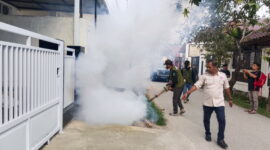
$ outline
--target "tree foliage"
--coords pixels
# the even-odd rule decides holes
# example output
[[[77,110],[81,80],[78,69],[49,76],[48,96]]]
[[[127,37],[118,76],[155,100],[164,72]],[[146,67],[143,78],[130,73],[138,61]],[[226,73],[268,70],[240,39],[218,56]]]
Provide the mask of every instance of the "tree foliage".
[[[232,55],[233,50],[237,49],[237,46],[233,38],[222,31],[224,29],[220,28],[210,28],[212,29],[208,29],[201,32],[196,36],[195,41],[199,41],[199,43],[203,43],[203,47],[207,52],[205,55],[206,58],[209,59],[213,57],[217,60],[218,64],[221,65],[221,63],[228,63]]]
[[[224,54],[224,56],[230,56],[225,54],[228,52],[235,51],[240,55],[242,49],[240,44],[240,40],[244,38],[244,36],[251,32],[250,27],[254,26],[258,24],[258,18],[257,13],[259,9],[262,4],[266,5],[266,2],[268,5],[268,1],[262,0],[222,0],[220,1],[210,0],[204,2],[210,2],[214,5],[215,9],[213,11],[215,14],[212,19],[213,23],[211,23],[209,27],[204,28],[201,32],[199,32],[196,38],[196,42],[200,42],[205,43],[204,48],[212,55],[219,57],[220,54]],[[201,5],[203,1],[199,0],[190,0],[190,3],[197,5]],[[220,61],[225,61],[229,58],[226,57],[220,58],[225,60],[218,60]],[[223,43],[228,43],[227,45]]]
[[[257,13],[259,9],[262,5],[266,5],[270,8],[269,0],[222,0],[218,1],[214,0],[190,0],[190,3],[196,5],[202,5],[206,3],[213,5],[212,13],[214,14],[212,17],[212,21],[210,25],[200,31],[195,39],[196,43],[204,43],[203,46],[205,50],[209,53],[207,57],[211,55],[215,57],[219,62],[226,62],[230,57],[231,52],[235,53],[237,57],[235,60],[237,65],[235,69],[236,74],[232,76],[231,83],[232,88],[236,82],[236,75],[242,67],[243,58],[240,57],[243,50],[240,44],[241,39],[243,39],[247,34],[251,32],[252,26],[259,25]]]

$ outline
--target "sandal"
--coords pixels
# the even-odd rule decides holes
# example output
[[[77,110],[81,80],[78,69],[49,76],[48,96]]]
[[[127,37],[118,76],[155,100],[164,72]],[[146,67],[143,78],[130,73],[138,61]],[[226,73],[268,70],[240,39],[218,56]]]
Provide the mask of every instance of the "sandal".
[[[179,114],[177,113],[169,113],[170,116],[179,116]]]
[[[246,110],[244,111],[246,112],[251,112],[253,110],[248,109]]]
[[[186,112],[183,108],[180,112],[180,115],[184,114]]]
[[[253,111],[249,112],[249,114],[256,114],[256,110],[251,110]]]

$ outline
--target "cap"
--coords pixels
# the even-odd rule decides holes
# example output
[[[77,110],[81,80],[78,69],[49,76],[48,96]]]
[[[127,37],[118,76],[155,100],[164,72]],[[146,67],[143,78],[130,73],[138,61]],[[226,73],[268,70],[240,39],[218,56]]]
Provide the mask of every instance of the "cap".
[[[169,59],[167,59],[164,64],[165,65],[173,65],[173,62]]]

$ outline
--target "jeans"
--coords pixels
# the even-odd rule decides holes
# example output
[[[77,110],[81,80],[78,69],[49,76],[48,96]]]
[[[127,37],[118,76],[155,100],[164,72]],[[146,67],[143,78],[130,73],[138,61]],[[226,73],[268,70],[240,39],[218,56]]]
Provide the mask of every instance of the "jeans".
[[[185,83],[183,93],[185,94],[187,91],[188,93],[188,89],[189,91],[192,87],[192,84],[190,83]],[[189,97],[189,96],[188,94],[187,101]]]
[[[225,108],[224,106],[218,107],[213,107],[203,106],[204,114],[204,119],[203,119],[205,130],[205,134],[211,136],[210,127],[210,119],[213,111],[215,111],[219,126],[218,139],[218,141],[224,140],[224,135],[226,122],[225,117]]]
[[[180,99],[183,89],[183,87],[179,88],[174,88],[173,93],[173,110],[174,114],[178,113],[178,105],[180,108],[180,110],[184,109],[183,104],[182,106],[181,97]]]

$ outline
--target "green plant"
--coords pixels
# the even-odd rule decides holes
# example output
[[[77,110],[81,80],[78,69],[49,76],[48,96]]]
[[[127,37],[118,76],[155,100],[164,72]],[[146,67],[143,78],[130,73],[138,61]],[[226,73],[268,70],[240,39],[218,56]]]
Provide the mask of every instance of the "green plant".
[[[270,62],[270,48],[266,48],[265,51],[267,55],[263,57],[264,59],[265,60],[269,62]]]
[[[246,95],[248,94],[242,92],[236,91],[238,92],[234,92],[233,99],[234,100],[234,104],[235,104],[241,107],[248,109],[250,108],[249,99]],[[267,112],[266,109],[267,103],[267,99],[265,98],[260,97],[259,100],[259,107],[257,111],[257,113],[267,117],[270,118],[270,112]]]
[[[165,119],[163,111],[153,102],[152,101],[151,106],[156,112],[158,117],[158,120],[156,122],[157,125],[162,126],[166,126],[166,119]]]

